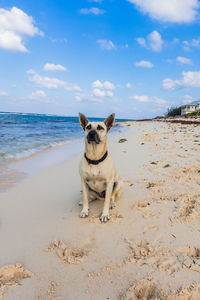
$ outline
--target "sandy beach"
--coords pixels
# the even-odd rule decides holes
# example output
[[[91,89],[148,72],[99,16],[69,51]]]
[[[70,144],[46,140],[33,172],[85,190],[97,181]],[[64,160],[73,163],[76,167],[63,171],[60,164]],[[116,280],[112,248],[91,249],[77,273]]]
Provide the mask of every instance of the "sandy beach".
[[[199,155],[200,143],[199,124],[190,124],[168,123],[155,121],[143,122],[124,122],[129,129],[109,138],[108,150],[111,154],[117,169],[125,184],[124,192],[117,203],[116,208],[111,211],[111,220],[106,224],[101,224],[99,218],[103,205],[102,201],[93,201],[90,205],[90,213],[87,219],[79,219],[79,213],[81,208],[78,204],[82,197],[78,166],[82,154],[78,154],[66,161],[35,172],[15,186],[0,195],[0,299],[11,300],[112,300],[150,299],[171,300],[200,300],[200,159]]]

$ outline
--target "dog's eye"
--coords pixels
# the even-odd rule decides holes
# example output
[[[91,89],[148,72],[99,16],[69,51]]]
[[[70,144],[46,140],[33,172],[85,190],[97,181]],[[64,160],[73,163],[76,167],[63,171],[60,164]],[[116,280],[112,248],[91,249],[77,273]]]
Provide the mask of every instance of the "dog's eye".
[[[100,125],[98,125],[97,128],[97,130],[104,130],[104,128]]]
[[[90,124],[85,128],[88,130],[92,129],[91,128],[91,124]]]

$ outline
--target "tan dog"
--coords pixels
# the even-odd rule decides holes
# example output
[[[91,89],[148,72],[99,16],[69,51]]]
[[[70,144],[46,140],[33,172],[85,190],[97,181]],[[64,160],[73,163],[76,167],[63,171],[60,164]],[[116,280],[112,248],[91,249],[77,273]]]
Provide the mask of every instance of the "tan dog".
[[[116,171],[112,160],[110,155],[107,150],[107,133],[113,125],[115,116],[115,114],[111,114],[104,122],[90,122],[83,114],[79,113],[79,117],[80,123],[82,127],[85,132],[85,153],[80,163],[80,174],[82,183],[83,197],[83,207],[79,217],[84,218],[88,216],[89,204],[88,206],[89,201],[97,199],[105,199],[103,211],[100,217],[101,222],[106,222],[110,219],[109,214],[109,208],[114,208],[116,198],[119,197],[122,192],[123,188],[123,184],[119,176]]]

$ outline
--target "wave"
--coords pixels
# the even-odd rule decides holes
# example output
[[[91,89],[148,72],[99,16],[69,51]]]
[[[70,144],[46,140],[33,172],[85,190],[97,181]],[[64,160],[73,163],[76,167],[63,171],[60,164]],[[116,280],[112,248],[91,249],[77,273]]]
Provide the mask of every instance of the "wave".
[[[42,146],[29,149],[25,150],[21,150],[21,152],[16,152],[10,153],[10,151],[0,152],[0,162],[1,160],[1,159],[6,160],[12,160],[17,161],[19,160],[28,158],[33,156],[37,154],[42,152],[43,151],[56,147],[72,144],[71,143],[70,141],[64,141],[62,142],[55,142],[48,145],[44,145]]]

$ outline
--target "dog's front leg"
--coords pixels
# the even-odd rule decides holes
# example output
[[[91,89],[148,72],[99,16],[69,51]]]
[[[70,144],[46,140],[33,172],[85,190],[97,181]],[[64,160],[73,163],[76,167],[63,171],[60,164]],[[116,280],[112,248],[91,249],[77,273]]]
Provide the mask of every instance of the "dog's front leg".
[[[85,218],[88,217],[88,209],[89,211],[88,202],[88,188],[84,179],[82,179],[82,183],[83,197],[83,207],[81,212],[80,215],[81,218]]]
[[[102,222],[106,222],[110,219],[109,212],[109,208],[112,194],[113,188],[113,182],[108,182],[107,185],[106,189],[106,193],[104,205],[103,211],[101,216],[100,217],[100,221]]]

